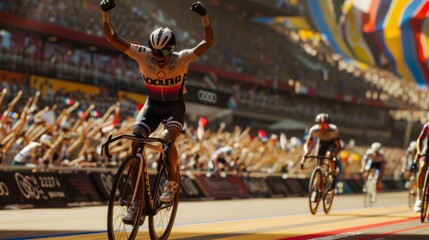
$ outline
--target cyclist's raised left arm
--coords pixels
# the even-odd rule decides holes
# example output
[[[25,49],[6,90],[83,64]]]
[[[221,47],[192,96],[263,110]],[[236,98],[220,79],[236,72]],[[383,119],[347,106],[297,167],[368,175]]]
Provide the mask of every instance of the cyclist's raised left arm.
[[[210,47],[214,45],[215,41],[213,32],[208,18],[206,9],[204,5],[200,2],[196,2],[192,4],[191,9],[194,12],[200,15],[201,17],[202,24],[204,28],[204,39],[192,50],[194,54],[198,56],[199,57],[203,55]]]

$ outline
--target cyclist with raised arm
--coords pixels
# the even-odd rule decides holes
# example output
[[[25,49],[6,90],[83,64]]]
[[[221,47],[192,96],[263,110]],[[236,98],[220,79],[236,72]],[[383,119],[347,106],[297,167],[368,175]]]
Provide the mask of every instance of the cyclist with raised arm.
[[[133,126],[132,133],[139,136],[149,137],[152,132],[156,130],[160,123],[166,119],[165,128],[162,134],[162,138],[170,143],[167,152],[167,162],[168,182],[160,199],[163,203],[168,203],[172,201],[178,188],[178,183],[174,180],[177,172],[176,165],[177,167],[178,154],[174,142],[181,132],[183,125],[186,108],[183,96],[186,92],[185,83],[189,64],[196,60],[206,52],[215,42],[213,32],[209,22],[205,6],[200,2],[196,2],[191,5],[191,10],[200,15],[202,24],[204,29],[204,39],[192,49],[187,49],[177,52],[175,50],[176,41],[174,33],[168,27],[162,27],[153,31],[149,37],[148,46],[144,46],[140,44],[130,43],[115,32],[110,20],[110,10],[116,6],[114,0],[102,0],[100,4],[102,11],[102,17],[105,36],[112,45],[136,61],[143,79],[143,83],[147,91],[148,97],[143,107],[140,111]],[[135,212],[131,209],[123,219],[124,223],[128,219],[134,219]],[[137,152],[138,142],[133,142],[132,149],[133,154]]]
[[[420,213],[421,209],[422,189],[424,184],[426,173],[428,166],[428,158],[427,156],[429,153],[429,137],[428,139],[429,131],[429,121],[424,124],[424,125],[422,130],[417,140],[417,146],[416,144],[417,151],[416,156],[413,163],[415,165],[419,164],[418,169],[417,177],[418,181],[417,186],[418,186],[417,191],[418,193],[416,202],[413,210]],[[419,157],[419,155],[426,155],[426,156]]]
[[[325,113],[321,113],[316,116],[315,121],[316,124],[310,128],[306,141],[303,146],[303,156],[300,163],[302,168],[306,158],[315,146],[315,151],[317,156],[325,156],[330,157],[334,160],[329,162],[330,167],[333,171],[334,175],[333,177],[336,178],[338,171],[337,156],[341,149],[340,133],[336,125],[332,124],[329,114]],[[335,184],[331,185],[331,190],[335,188]],[[315,140],[317,141],[315,145]]]
[[[361,160],[361,167],[360,172],[363,173],[364,179],[364,184],[362,190],[364,192],[366,192],[366,183],[368,179],[369,173],[372,169],[374,169],[378,170],[379,174],[379,176],[377,180],[377,185],[379,184],[378,183],[381,179],[384,167],[385,159],[384,155],[382,151],[382,147],[381,143],[377,142],[373,142],[375,143],[372,143],[370,148],[366,151]]]

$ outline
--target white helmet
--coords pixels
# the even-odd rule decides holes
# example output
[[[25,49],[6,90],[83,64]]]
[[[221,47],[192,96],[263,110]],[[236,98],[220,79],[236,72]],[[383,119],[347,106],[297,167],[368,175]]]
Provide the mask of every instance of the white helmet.
[[[371,149],[378,152],[381,148],[382,147],[381,143],[377,142],[374,142],[373,144],[372,142]]]
[[[153,31],[150,36],[149,41],[149,45],[151,48],[159,50],[169,48],[171,49],[174,48],[176,43],[174,34],[169,28],[165,27],[161,27]]]

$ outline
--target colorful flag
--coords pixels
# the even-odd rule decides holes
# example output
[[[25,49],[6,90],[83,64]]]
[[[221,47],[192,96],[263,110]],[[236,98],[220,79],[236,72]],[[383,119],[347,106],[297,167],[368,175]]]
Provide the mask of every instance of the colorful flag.
[[[208,123],[208,119],[206,117],[202,116],[201,116],[198,121],[198,125],[200,128],[200,126],[204,128],[207,124]]]
[[[267,134],[261,129],[259,129],[258,132],[258,136],[261,140],[262,141],[267,141],[268,139]]]
[[[97,117],[97,118],[101,116],[100,112],[96,110],[92,110],[90,113],[91,117]]]
[[[73,100],[68,98],[64,98],[64,103],[68,105],[73,105],[74,103],[74,101]]]
[[[17,119],[19,118],[19,114],[16,112],[10,112],[9,115],[10,118]]]

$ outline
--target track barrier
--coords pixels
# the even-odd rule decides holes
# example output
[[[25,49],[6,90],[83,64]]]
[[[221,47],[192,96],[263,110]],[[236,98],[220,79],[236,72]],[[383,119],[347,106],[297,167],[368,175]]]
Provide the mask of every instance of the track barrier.
[[[31,205],[35,207],[65,207],[69,205],[78,203],[99,204],[107,204],[114,177],[113,171],[99,171],[51,172],[33,172],[29,170],[13,170],[11,171],[0,171],[0,206],[15,205]],[[306,196],[309,178],[288,178],[283,175],[246,174],[242,175],[226,173],[186,172],[181,177],[180,199],[184,201],[191,201],[244,198],[272,198]],[[352,194],[361,193],[363,179],[342,179],[342,194]],[[383,179],[380,189],[384,191],[401,191],[406,190],[404,180]],[[150,180],[153,181],[155,173],[150,171]]]

